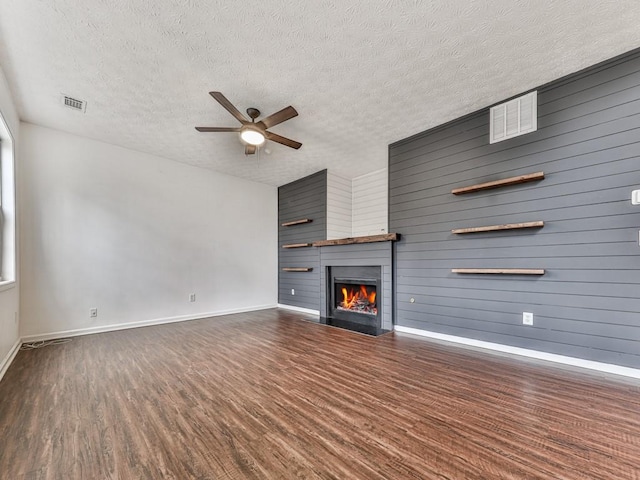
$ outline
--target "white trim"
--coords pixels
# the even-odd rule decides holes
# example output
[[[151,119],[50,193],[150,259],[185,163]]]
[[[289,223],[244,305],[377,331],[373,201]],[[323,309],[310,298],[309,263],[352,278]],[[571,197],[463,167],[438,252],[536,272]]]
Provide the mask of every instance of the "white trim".
[[[283,304],[278,303],[277,306],[279,308],[295,311],[303,313],[306,313],[318,316],[320,315],[320,312],[317,310],[294,306]]]
[[[490,350],[508,353],[552,362],[567,365],[634,378],[640,379],[640,370],[632,368],[592,361],[572,357],[505,345],[439,333],[408,327],[396,325],[394,328],[397,332],[410,334],[462,344]]]
[[[13,361],[18,352],[21,345],[22,345],[22,341],[19,337],[10,350],[0,364],[0,382],[4,375]]]
[[[17,279],[17,212],[16,189],[16,142],[15,137],[1,110],[0,112],[0,139],[6,136],[5,141],[0,144],[0,156],[2,160],[0,164],[0,211],[4,216],[1,233],[3,237],[0,243],[0,278],[9,285]],[[0,83],[2,79],[2,74],[0,70]]]
[[[212,312],[162,318],[133,322],[107,325],[87,328],[53,332],[25,336],[21,338],[22,343],[29,342],[55,339],[59,338],[79,336],[141,327],[194,320],[239,313],[243,313],[274,308],[277,306],[271,304],[244,308],[234,309]]]
[[[8,280],[6,281],[0,281],[0,292],[2,292],[16,287],[16,281],[14,280]]]

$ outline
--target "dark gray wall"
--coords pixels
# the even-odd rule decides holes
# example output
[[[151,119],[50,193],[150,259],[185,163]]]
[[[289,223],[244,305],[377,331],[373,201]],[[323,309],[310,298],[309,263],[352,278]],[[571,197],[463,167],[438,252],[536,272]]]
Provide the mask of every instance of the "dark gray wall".
[[[278,191],[279,207],[279,303],[294,306],[316,310],[320,310],[320,258],[319,249],[315,247],[309,247],[289,249],[283,249],[282,245],[286,244],[305,243],[326,239],[327,170],[323,170],[304,178],[280,187]],[[310,223],[286,227],[282,227],[282,223],[301,219],[308,218],[314,220]],[[313,267],[312,272],[283,272],[282,267]],[[291,295],[291,289],[295,289],[295,295]]]
[[[399,325],[626,366],[640,368],[640,247],[638,243],[640,208],[629,203],[632,189],[640,188],[640,53],[633,52],[538,89],[538,132],[489,145],[489,114],[487,109],[390,146],[390,230],[402,233],[402,240],[396,244],[396,321]],[[452,188],[543,170],[547,177],[539,182],[458,196],[449,193]],[[543,277],[462,275],[450,273],[456,267],[544,268],[548,272]],[[454,235],[450,229],[536,220],[545,220],[545,228],[536,230]],[[534,327],[522,326],[522,311],[534,312]]]
[[[320,316],[327,317],[327,300],[326,281],[327,267],[332,266],[381,266],[382,296],[379,300],[381,311],[382,328],[389,330],[393,329],[392,319],[392,242],[342,245],[319,247],[321,268],[320,283],[323,287],[320,291]]]

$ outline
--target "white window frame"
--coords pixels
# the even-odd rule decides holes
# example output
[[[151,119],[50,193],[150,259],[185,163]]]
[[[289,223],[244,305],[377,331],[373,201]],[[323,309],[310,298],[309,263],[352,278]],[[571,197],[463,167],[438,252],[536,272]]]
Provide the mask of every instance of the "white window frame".
[[[11,131],[0,111],[0,213],[2,217],[0,221],[0,291],[15,287],[17,271],[16,224],[15,168],[15,141]]]

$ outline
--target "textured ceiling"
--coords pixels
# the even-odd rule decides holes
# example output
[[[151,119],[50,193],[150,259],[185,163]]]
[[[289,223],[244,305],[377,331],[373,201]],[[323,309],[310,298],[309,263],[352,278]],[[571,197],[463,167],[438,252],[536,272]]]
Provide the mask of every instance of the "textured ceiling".
[[[280,185],[325,168],[348,179],[386,166],[388,144],[600,61],[640,46],[640,2],[636,0],[495,0],[491,1],[415,0],[329,0],[310,2],[295,0],[176,0],[171,2],[144,0],[1,0],[0,5],[0,61],[23,120],[264,183]],[[304,143],[298,151],[271,142],[259,156],[247,157],[237,136],[231,133],[197,133],[194,126],[237,126],[238,122],[206,93],[212,90],[222,91],[241,111],[256,106],[266,115],[292,104],[301,115],[271,130]],[[85,115],[60,106],[61,92],[88,101]]]

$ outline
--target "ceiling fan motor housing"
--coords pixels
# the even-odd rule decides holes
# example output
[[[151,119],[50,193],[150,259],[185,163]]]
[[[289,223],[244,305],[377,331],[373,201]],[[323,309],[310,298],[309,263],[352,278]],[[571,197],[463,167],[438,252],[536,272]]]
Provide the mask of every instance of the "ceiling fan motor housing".
[[[250,107],[246,111],[249,117],[253,120],[257,119],[260,115],[260,111],[258,109]]]

